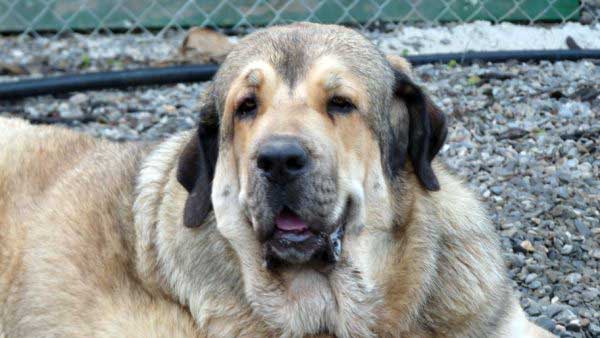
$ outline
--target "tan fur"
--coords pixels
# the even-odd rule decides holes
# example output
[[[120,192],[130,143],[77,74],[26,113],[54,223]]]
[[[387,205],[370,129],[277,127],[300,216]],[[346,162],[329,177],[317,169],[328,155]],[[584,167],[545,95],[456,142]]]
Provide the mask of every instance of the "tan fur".
[[[141,286],[134,271],[133,261],[135,237],[131,207],[137,162],[144,152],[135,145],[124,146],[97,140],[62,129],[50,127],[33,127],[22,121],[0,118],[0,211],[0,229],[0,330],[7,337],[77,336],[100,337],[133,336],[156,337],[172,336],[185,337],[195,336],[197,330],[190,315],[178,304],[164,298],[151,296]]]
[[[265,57],[243,54],[244,41],[224,65],[211,88],[219,100],[222,135],[212,193],[213,211],[199,228],[184,228],[182,214],[188,193],[176,179],[179,156],[194,134],[183,131],[156,145],[119,144],[98,140],[59,128],[32,126],[20,120],[0,118],[0,337],[68,336],[101,337],[474,337],[552,337],[529,322],[518,305],[504,273],[497,237],[478,200],[438,163],[433,164],[442,190],[435,192],[424,191],[407,163],[406,174],[393,183],[385,176],[378,141],[371,131],[379,126],[372,97],[373,90],[390,90],[354,73],[348,59],[341,61],[334,55],[315,59],[292,89]],[[322,163],[334,163],[340,186],[330,218],[342,214],[344,197],[351,194],[358,202],[347,226],[341,261],[326,274],[307,268],[291,267],[274,276],[264,265],[259,244],[244,212],[248,207],[248,177],[253,174],[250,163],[257,145],[274,132],[302,136],[320,156]],[[372,47],[345,28],[303,24],[272,29],[247,39],[247,44],[266,46],[263,40],[281,34],[316,34],[324,30],[359,46],[357,53]],[[323,108],[332,91],[351,97],[362,110],[372,112],[363,116],[354,115],[332,121]],[[256,91],[264,103],[254,121],[235,121],[232,115],[237,103],[250,91]],[[406,108],[400,100],[392,104],[400,120]],[[409,74],[409,64],[396,60],[391,62]],[[264,54],[277,60],[277,52],[265,46]],[[392,79],[380,74],[381,83]]]
[[[385,56],[388,61],[392,66],[401,70],[405,73],[411,76],[412,76],[412,67],[410,63],[404,58],[396,55],[390,54]]]

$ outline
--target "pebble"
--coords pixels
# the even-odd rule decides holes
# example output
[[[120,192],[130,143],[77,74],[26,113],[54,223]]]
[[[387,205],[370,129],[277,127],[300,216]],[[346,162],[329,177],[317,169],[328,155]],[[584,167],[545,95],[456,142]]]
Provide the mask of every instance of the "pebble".
[[[163,108],[165,111],[166,112],[170,114],[175,114],[177,112],[177,108],[175,106],[166,104],[168,105],[164,105]]]
[[[541,316],[535,319],[535,323],[541,327],[551,332],[553,331],[556,325],[554,321],[551,319],[545,316]]]
[[[572,311],[568,309],[564,309],[558,314],[554,317],[555,320],[560,323],[567,323],[576,318],[576,316]]]
[[[79,106],[71,105],[65,102],[61,103],[60,103],[58,107],[58,111],[61,117],[67,119],[77,119],[81,118],[85,115],[84,114],[82,110]]]
[[[577,219],[575,221],[575,226],[578,232],[581,236],[591,236],[591,234],[592,234],[590,230],[581,220]]]
[[[571,320],[566,326],[566,329],[570,331],[572,331],[579,332],[581,329],[581,323],[579,319],[573,319],[575,320]]]
[[[535,302],[532,302],[527,308],[527,313],[532,316],[537,316],[541,314],[542,310],[540,305]]]
[[[70,97],[69,101],[73,104],[77,105],[81,105],[85,103],[89,100],[89,98],[86,94],[82,93],[78,93]]]
[[[600,290],[597,288],[590,288],[590,289],[583,291],[582,294],[584,301],[588,301],[590,302],[600,297]]]
[[[520,248],[527,252],[531,252],[535,251],[535,249],[532,244],[529,240],[525,240],[521,242],[519,246],[520,246]]]
[[[520,268],[524,266],[525,264],[525,258],[521,255],[520,255],[517,254],[512,256],[512,266],[518,268]]]
[[[573,245],[567,244],[563,246],[561,250],[561,254],[566,255],[568,255],[572,253],[573,249]]]
[[[551,304],[546,308],[546,312],[549,316],[553,318],[554,317],[558,314],[565,309],[565,305],[554,303],[552,304]]]
[[[600,336],[600,325],[596,324],[590,324],[588,327],[589,332],[591,333],[593,337],[595,337]]]
[[[531,273],[527,275],[525,279],[525,283],[529,284],[536,279],[538,275],[535,273]]]
[[[570,273],[566,278],[566,279],[570,284],[574,285],[576,284],[581,280],[582,276],[580,273]]]
[[[533,290],[535,290],[541,287],[542,285],[540,281],[538,280],[537,280],[533,281],[533,282],[529,284],[529,288]]]
[[[543,265],[537,264],[528,264],[527,267],[527,271],[530,272],[540,273],[543,272],[545,267]]]
[[[498,195],[500,195],[502,193],[503,189],[501,186],[494,186],[490,188],[490,191],[495,194]]]

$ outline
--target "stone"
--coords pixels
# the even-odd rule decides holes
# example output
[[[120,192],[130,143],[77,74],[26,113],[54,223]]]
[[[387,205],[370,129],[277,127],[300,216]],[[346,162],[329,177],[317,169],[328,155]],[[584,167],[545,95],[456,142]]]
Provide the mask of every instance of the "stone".
[[[590,289],[583,291],[582,294],[584,301],[589,302],[599,299],[600,295],[600,290],[597,288],[590,288]]]
[[[71,105],[65,102],[62,103],[58,105],[58,111],[61,117],[67,119],[77,119],[81,118],[85,115],[84,114],[82,110],[79,106]]]
[[[535,280],[538,276],[536,273],[531,273],[527,275],[525,279],[525,283],[529,284]]]
[[[573,251],[573,245],[567,244],[561,248],[561,254],[566,255],[568,255],[572,253]]]
[[[546,316],[539,316],[535,321],[536,324],[545,329],[551,332],[554,330],[555,326],[556,325],[554,321]]]
[[[77,93],[69,98],[70,103],[71,103],[75,105],[83,105],[83,104],[88,102],[89,98],[86,94],[82,93]]]
[[[542,285],[540,281],[538,280],[537,280],[533,281],[533,282],[529,284],[529,288],[535,290],[541,287]]]
[[[538,303],[534,302],[531,302],[527,308],[526,311],[529,315],[533,316],[537,316],[541,314],[541,307]]]
[[[575,226],[580,235],[586,237],[591,236],[592,234],[590,230],[580,219],[576,219],[575,222]]]
[[[554,304],[551,304],[547,307],[545,312],[551,317],[553,318],[561,312],[565,307],[564,305],[556,303],[552,303]]]
[[[528,240],[523,240],[519,245],[520,248],[525,252],[526,252],[530,253],[535,251],[535,249],[531,242]]]
[[[576,318],[576,315],[569,309],[563,309],[561,312],[554,317],[555,320],[560,323],[568,323],[572,320]]]
[[[177,108],[175,106],[167,104],[162,107],[164,111],[168,113],[169,114],[173,114],[177,113]]]
[[[589,332],[591,333],[593,337],[597,337],[600,336],[600,324],[597,324],[591,323],[588,327]]]
[[[573,285],[577,284],[581,279],[582,277],[583,276],[579,273],[572,273],[568,275],[567,274],[566,281],[569,283]]]
[[[581,329],[581,324],[579,319],[573,319],[575,320],[571,320],[566,326],[566,329],[569,331],[579,332]]]

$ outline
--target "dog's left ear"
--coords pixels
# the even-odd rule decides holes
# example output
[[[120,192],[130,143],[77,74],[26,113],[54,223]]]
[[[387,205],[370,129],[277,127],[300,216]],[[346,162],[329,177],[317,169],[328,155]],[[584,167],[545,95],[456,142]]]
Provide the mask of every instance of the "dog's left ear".
[[[191,228],[201,226],[212,209],[211,197],[212,179],[213,181],[218,152],[218,144],[219,124],[215,106],[213,100],[209,98],[206,103],[202,106],[200,115],[200,122],[196,133],[185,147],[179,159],[177,174],[177,179],[182,186],[187,190],[189,194],[185,204],[183,219],[183,224],[187,227]]]
[[[405,70],[391,62],[394,69],[395,80],[394,93],[397,98],[404,101],[408,110],[409,126],[407,151],[415,173],[421,183],[427,190],[436,191],[440,189],[440,185],[434,173],[431,165],[432,161],[443,145],[447,134],[447,129],[445,116],[434,104],[421,88],[414,83],[407,74]]]

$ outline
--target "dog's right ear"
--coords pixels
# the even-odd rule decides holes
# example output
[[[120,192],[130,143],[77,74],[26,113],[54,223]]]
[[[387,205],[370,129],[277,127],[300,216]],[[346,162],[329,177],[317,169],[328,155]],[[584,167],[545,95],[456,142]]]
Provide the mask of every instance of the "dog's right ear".
[[[202,225],[212,208],[211,197],[212,179],[213,181],[218,152],[219,124],[214,99],[207,95],[207,100],[201,109],[200,118],[200,122],[196,133],[191,139],[184,149],[179,159],[177,174],[177,179],[182,186],[187,190],[189,194],[184,207],[183,223],[186,227],[193,228]]]

